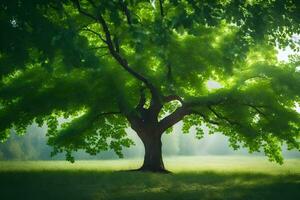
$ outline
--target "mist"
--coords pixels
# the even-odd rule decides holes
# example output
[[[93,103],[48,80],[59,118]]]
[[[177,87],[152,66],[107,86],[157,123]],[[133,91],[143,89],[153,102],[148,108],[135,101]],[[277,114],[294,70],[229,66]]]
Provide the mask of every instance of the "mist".
[[[208,129],[204,127],[204,137],[200,140],[196,138],[195,132],[192,128],[188,134],[183,134],[181,130],[182,123],[179,123],[174,126],[172,133],[167,134],[163,134],[162,138],[163,148],[163,153],[164,157],[173,156],[211,155],[232,155],[255,156],[263,156],[263,152],[257,153],[249,154],[246,148],[242,148],[236,151],[229,147],[228,138],[220,133],[208,134]],[[10,138],[4,143],[0,143],[0,160],[58,160],[65,159],[64,153],[53,157],[50,156],[53,147],[47,145],[47,139],[46,135],[47,129],[46,125],[40,128],[35,124],[28,127],[25,136],[18,136],[12,129]],[[132,129],[127,129],[128,136],[134,141],[135,145],[128,148],[123,149],[124,158],[142,158],[144,154],[144,148],[141,141]],[[82,159],[86,160],[91,159],[116,159],[119,157],[110,149],[109,151],[101,152],[95,156],[91,156],[83,151],[74,152],[75,159],[79,160]],[[284,145],[282,150],[284,158],[300,158],[300,152],[294,150],[288,151]]]

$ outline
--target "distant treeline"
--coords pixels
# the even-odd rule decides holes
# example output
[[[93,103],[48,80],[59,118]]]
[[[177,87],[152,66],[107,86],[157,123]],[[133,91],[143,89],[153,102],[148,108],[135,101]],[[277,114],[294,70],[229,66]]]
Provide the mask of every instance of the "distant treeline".
[[[204,138],[200,140],[195,139],[195,134],[192,130],[189,134],[181,134],[180,124],[175,127],[173,132],[169,134],[164,134],[163,139],[163,153],[165,156],[186,155],[248,155],[247,151],[243,149],[234,152],[228,145],[227,138],[220,134],[209,135],[206,133]],[[16,135],[12,129],[11,137],[4,143],[0,143],[0,160],[38,160],[61,159],[65,159],[64,153],[53,157],[50,156],[53,147],[47,146],[46,127],[40,128],[33,124],[32,126],[28,127],[25,135],[23,136]],[[144,153],[143,145],[133,131],[128,129],[129,136],[135,143],[135,145],[127,149],[123,149],[124,157],[127,158],[133,158],[142,157]],[[83,151],[75,152],[74,154],[76,159],[115,159],[119,157],[111,150],[110,151],[102,152],[95,156],[90,156]],[[295,157],[300,158],[300,153],[296,151],[288,151],[284,149],[283,152],[284,157]],[[262,155],[262,153],[256,153],[253,155]]]

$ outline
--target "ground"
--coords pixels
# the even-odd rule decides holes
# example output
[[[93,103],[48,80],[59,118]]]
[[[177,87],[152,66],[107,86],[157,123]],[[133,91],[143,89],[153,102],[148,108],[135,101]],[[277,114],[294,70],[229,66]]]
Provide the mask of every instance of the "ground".
[[[201,200],[224,199],[232,200],[237,199],[249,200],[272,199],[272,200],[281,199],[287,200],[292,199],[300,199],[300,159],[286,159],[285,164],[281,166],[277,164],[270,163],[263,157],[222,157],[203,156],[201,157],[177,157],[165,159],[166,167],[174,173],[170,174],[159,174],[135,172],[124,172],[123,170],[135,168],[141,164],[140,161],[134,160],[83,161],[78,161],[73,164],[62,161],[0,161],[0,199],[7,199],[11,200],[18,199],[26,200],[45,199],[51,199],[56,200],[63,199],[108,200],[115,199],[124,200],[128,199],[133,200],[146,200],[150,199],[169,200]]]

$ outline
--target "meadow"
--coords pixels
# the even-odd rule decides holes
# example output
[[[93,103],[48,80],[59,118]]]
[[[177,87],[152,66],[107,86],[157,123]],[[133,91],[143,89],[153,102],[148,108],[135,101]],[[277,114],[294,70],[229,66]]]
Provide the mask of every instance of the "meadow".
[[[257,200],[270,199],[274,200],[279,199],[289,200],[290,199],[300,199],[300,159],[285,159],[284,166],[269,162],[263,157],[205,156],[197,157],[171,157],[165,159],[165,166],[173,173],[169,174],[161,174],[123,171],[136,168],[141,164],[141,160],[109,160],[87,161],[77,161],[73,164],[63,161],[0,161],[0,199],[10,200],[19,199],[26,199],[30,200],[41,199],[65,199],[110,200],[114,199],[123,200],[146,200],[150,199],[167,200],[185,200],[240,199],[247,200],[253,199]]]

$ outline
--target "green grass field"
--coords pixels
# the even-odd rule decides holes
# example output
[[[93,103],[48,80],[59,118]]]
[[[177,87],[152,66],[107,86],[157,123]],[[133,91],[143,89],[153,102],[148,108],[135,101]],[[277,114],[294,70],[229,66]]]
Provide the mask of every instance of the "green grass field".
[[[170,174],[161,174],[134,172],[125,172],[121,170],[137,168],[141,163],[136,160],[79,161],[72,164],[62,161],[0,161],[0,199],[7,200],[19,199],[21,200],[26,199],[30,200],[39,199],[70,199],[75,200],[79,199],[104,200],[108,199],[133,200],[146,200],[150,199],[165,200],[186,200],[193,199],[197,200],[220,199],[240,199],[244,200],[251,199],[259,200],[268,199],[272,200],[281,199],[285,200],[292,199],[300,199],[300,159],[286,159],[285,164],[281,166],[267,161],[264,157],[219,157],[204,156],[200,157],[177,157],[165,159],[166,167],[174,173]]]

